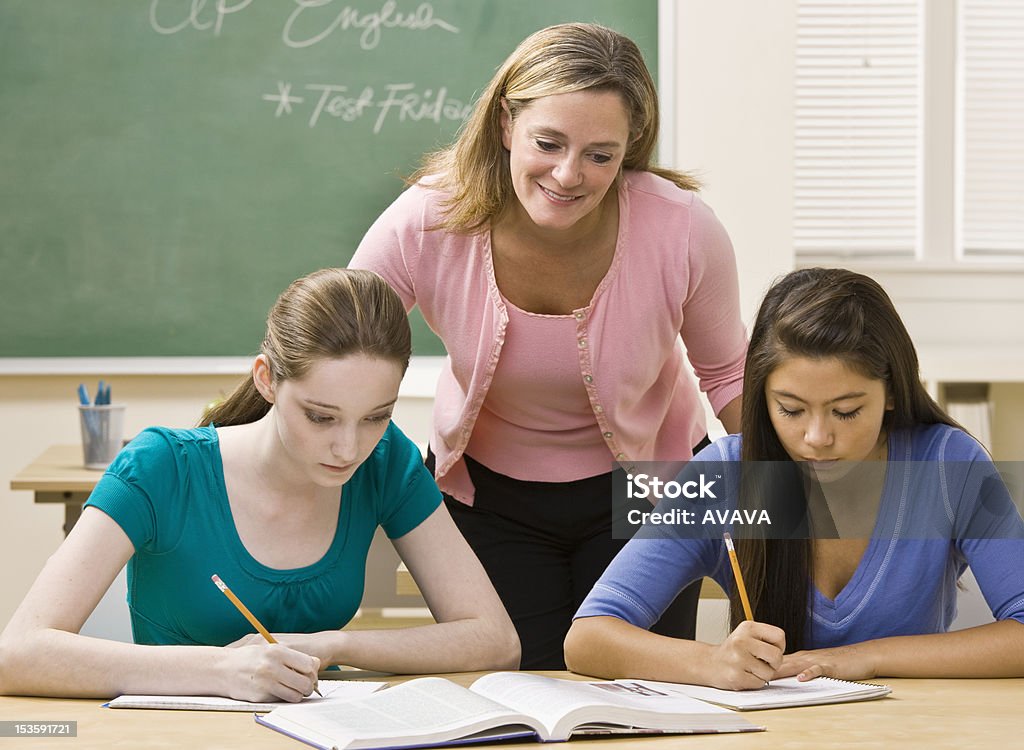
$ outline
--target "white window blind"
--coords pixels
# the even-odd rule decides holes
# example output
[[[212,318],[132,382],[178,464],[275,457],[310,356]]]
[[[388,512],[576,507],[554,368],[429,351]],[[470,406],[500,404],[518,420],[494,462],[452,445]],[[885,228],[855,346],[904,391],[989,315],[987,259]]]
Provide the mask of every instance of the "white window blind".
[[[958,202],[960,218],[960,253],[963,258],[995,258],[1024,260],[1024,0],[961,0],[959,11],[960,84],[958,90],[960,125],[958,133]]]
[[[798,262],[820,259],[915,258],[918,252],[921,202],[922,96],[922,0],[799,0],[797,25],[794,238]]]

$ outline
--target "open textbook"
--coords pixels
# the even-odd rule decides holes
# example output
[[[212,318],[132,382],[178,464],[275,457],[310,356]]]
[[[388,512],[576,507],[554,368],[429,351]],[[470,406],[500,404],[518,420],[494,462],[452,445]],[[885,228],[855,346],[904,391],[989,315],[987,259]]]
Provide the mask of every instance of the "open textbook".
[[[667,734],[735,732],[764,730],[732,712],[682,695],[625,681],[611,682],[582,682],[514,672],[499,672],[480,677],[467,689],[443,678],[429,677],[414,679],[360,699],[339,703],[311,703],[283,706],[256,718],[257,722],[318,748],[343,750],[352,749],[420,747],[490,741],[515,737],[533,737],[542,741],[563,741],[578,734]]]
[[[328,680],[320,680],[317,685],[323,697],[313,694],[304,698],[302,704],[290,704],[284,701],[270,702],[250,702],[223,697],[209,696],[143,695],[123,695],[104,705],[113,708],[164,709],[259,712],[267,712],[282,706],[333,703],[364,697],[385,686],[385,682]]]
[[[673,694],[684,695],[736,710],[754,710],[826,704],[866,700],[883,697],[891,692],[891,688],[884,685],[845,681],[822,676],[802,683],[794,677],[772,680],[766,687],[757,690],[733,691],[695,685],[642,680],[628,681]]]

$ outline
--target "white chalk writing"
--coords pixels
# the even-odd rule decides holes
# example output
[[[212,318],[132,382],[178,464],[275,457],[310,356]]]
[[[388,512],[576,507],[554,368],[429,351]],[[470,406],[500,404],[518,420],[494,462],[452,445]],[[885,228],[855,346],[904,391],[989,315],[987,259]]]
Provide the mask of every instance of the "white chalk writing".
[[[277,81],[277,92],[261,95],[264,100],[276,104],[275,117],[292,114],[293,105],[308,104],[308,127],[313,128],[326,116],[339,119],[345,122],[353,122],[367,116],[373,116],[372,134],[380,134],[389,122],[408,123],[427,121],[439,124],[446,122],[461,124],[469,115],[473,105],[451,96],[445,86],[418,89],[415,83],[386,83],[379,97],[373,87],[365,86],[360,89],[338,84],[308,83],[302,87],[314,95],[307,97],[292,95],[292,82]]]
[[[429,3],[421,3],[415,11],[406,13],[398,12],[394,0],[386,0],[378,12],[361,13],[350,6],[343,7],[319,32],[303,37],[294,28],[302,16],[309,15],[306,11],[332,5],[334,0],[295,0],[297,6],[287,20],[282,35],[283,42],[291,48],[302,48],[314,45],[333,34],[337,30],[362,30],[359,39],[360,47],[365,50],[373,49],[379,44],[382,29],[403,28],[414,31],[436,27],[451,33],[459,33],[459,29],[452,24],[434,16],[434,7]]]
[[[290,92],[291,84],[282,81],[278,81],[278,92],[275,94],[265,94],[262,98],[267,101],[277,102],[278,106],[275,112],[275,117],[280,117],[282,113],[287,114],[292,114],[292,103],[302,103],[305,99],[292,96]]]
[[[295,6],[284,22],[280,38],[286,46],[298,49],[314,46],[339,30],[358,32],[359,45],[362,50],[372,50],[379,45],[384,29],[404,29],[410,31],[426,31],[434,28],[457,35],[460,29],[448,21],[436,16],[432,3],[422,2],[412,11],[400,11],[395,0],[385,0],[378,10],[363,12],[348,5],[338,9],[334,0],[293,0]],[[251,0],[151,0],[149,14],[150,27],[159,34],[170,35],[189,29],[198,32],[208,32],[220,37],[227,17],[245,10],[254,4]]]
[[[175,0],[175,12],[166,11],[168,3],[164,0],[152,0],[149,14],[151,28],[158,33],[168,35],[177,33],[189,27],[197,31],[212,31],[214,36],[219,36],[226,16],[244,10],[252,4],[253,0],[217,0],[213,3],[203,0]],[[169,23],[163,22],[173,18]]]

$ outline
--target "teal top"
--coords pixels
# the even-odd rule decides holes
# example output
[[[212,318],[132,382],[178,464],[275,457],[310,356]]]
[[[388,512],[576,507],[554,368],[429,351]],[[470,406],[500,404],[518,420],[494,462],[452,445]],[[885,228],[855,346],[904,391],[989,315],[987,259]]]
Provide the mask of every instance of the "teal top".
[[[135,643],[225,645],[255,631],[210,579],[216,573],[270,632],[293,633],[340,629],[352,618],[362,600],[367,552],[378,524],[394,540],[420,525],[441,503],[441,494],[423,464],[418,448],[392,423],[372,453],[343,487],[336,531],[331,547],[320,560],[306,567],[284,570],[267,567],[251,557],[240,540],[229,508],[217,431],[212,427],[184,429],[149,428],[130,442],[114,460],[85,504],[104,511],[121,526],[136,548],[127,568],[127,597]]]

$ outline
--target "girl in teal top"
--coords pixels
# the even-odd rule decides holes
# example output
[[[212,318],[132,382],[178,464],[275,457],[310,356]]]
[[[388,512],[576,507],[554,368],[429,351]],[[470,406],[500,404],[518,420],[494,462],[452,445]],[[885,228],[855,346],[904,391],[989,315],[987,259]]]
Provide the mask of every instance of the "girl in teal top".
[[[402,301],[376,274],[364,271],[326,269],[294,282],[279,298],[268,317],[266,336],[249,378],[221,404],[205,414],[202,427],[189,430],[149,428],[132,441],[113,462],[91,496],[77,525],[48,563],[0,637],[0,692],[73,697],[107,697],[119,694],[215,694],[246,700],[299,700],[314,689],[319,668],[333,663],[398,673],[462,671],[517,667],[520,652],[515,630],[480,565],[450,519],[416,446],[389,421],[412,348]],[[367,551],[377,525],[385,530],[417,581],[438,624],[398,631],[343,631],[361,601]],[[85,637],[77,633],[121,568],[127,564],[133,645]],[[210,580],[218,574],[279,642],[268,645]]]

